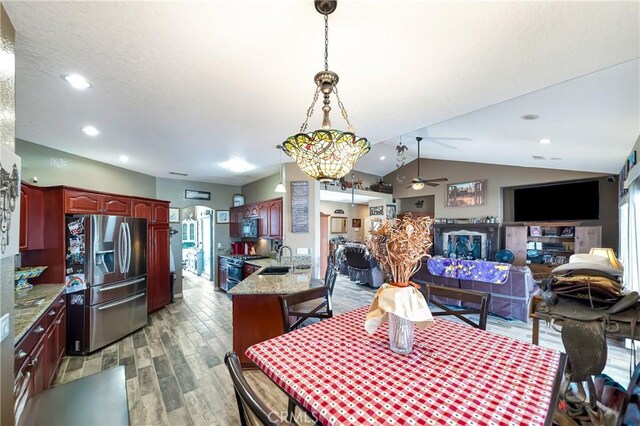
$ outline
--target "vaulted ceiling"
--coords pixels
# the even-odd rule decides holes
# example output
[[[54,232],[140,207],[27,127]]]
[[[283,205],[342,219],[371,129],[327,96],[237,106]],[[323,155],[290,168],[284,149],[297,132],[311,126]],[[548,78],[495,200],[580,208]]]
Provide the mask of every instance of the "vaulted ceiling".
[[[298,130],[314,91],[313,75],[322,68],[323,20],[309,1],[123,2],[3,2],[16,29],[17,105],[17,138],[165,178],[170,171],[189,173],[188,179],[241,185],[277,171],[277,144]],[[545,137],[555,140],[548,148],[560,148],[549,167],[612,172],[633,144],[633,131],[638,132],[638,61],[640,55],[639,2],[391,2],[341,1],[330,19],[329,67],[340,75],[340,95],[358,132],[377,146],[356,165],[359,170],[381,175],[394,169],[393,147],[400,136],[429,135],[463,140],[440,140],[457,150],[433,143],[425,157],[485,161],[484,154],[493,149],[496,163],[526,165],[538,151],[535,140]],[[94,87],[81,92],[71,88],[59,76],[79,73],[91,81]],[[579,152],[587,139],[589,156],[609,155],[601,164],[570,158],[571,152]],[[237,157],[256,168],[240,173],[225,170],[221,164]],[[524,128],[519,117],[527,113],[540,114],[541,119]],[[102,132],[93,139],[79,130],[90,123]],[[604,90],[602,84],[612,84],[618,76],[632,83]],[[335,107],[333,124],[344,127]],[[117,161],[122,153],[131,158],[127,164]],[[571,111],[559,105],[570,98]],[[311,121],[311,127],[320,126],[317,115]],[[531,96],[526,103],[513,98]],[[606,152],[600,145],[609,140]]]

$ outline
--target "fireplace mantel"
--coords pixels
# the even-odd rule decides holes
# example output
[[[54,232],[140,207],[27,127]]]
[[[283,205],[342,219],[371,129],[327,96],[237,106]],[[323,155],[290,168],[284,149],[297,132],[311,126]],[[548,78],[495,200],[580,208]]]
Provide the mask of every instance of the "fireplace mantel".
[[[446,233],[458,231],[466,231],[484,233],[487,235],[487,251],[486,260],[494,260],[499,247],[499,234],[500,224],[496,223],[473,223],[463,224],[459,223],[453,224],[434,224],[434,255],[444,255],[443,248],[443,234]]]

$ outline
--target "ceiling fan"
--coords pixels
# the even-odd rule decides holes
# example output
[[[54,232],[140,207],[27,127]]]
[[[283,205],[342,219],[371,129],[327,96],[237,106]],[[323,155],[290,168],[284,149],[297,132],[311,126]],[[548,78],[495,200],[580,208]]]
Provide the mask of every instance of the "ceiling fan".
[[[420,143],[423,138],[421,137],[416,137],[418,144],[418,159],[417,157],[418,162],[417,177],[411,180],[411,184],[406,188],[412,188],[415,190],[419,190],[423,189],[425,185],[435,187],[439,186],[439,182],[445,182],[449,179],[445,178],[425,179],[420,176]]]

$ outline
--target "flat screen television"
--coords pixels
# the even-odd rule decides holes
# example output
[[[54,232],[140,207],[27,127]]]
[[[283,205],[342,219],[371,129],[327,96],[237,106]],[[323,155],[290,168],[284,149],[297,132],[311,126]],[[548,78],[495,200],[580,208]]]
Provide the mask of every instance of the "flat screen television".
[[[587,181],[514,189],[514,220],[519,222],[524,221],[547,221],[580,220],[599,219],[599,184],[598,180]]]

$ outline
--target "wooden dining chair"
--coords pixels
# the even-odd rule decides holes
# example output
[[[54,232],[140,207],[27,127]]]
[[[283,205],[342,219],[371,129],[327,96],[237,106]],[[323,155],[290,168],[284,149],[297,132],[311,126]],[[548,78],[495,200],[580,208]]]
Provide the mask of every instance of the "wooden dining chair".
[[[439,286],[431,284],[421,286],[425,297],[429,303],[443,310],[441,311],[432,312],[432,316],[454,316],[466,323],[482,330],[486,330],[489,304],[491,295],[488,293],[471,290],[466,290]],[[462,307],[453,309],[445,304],[437,300],[436,297],[451,299],[461,302]],[[479,319],[477,324],[465,316],[479,314]],[[471,307],[470,304],[477,305],[478,307]]]
[[[331,296],[330,291],[332,284],[312,288],[304,291],[280,296],[280,302],[283,325],[286,334],[298,328],[307,320],[311,318],[325,319],[333,317]]]
[[[228,352],[225,356],[225,363],[227,367],[233,383],[240,420],[242,426],[248,426],[254,424],[273,426],[288,426],[294,424],[287,421],[283,421],[279,420],[279,413],[267,407],[251,388],[245,379],[242,373],[242,368],[238,357],[235,352]],[[256,419],[259,423],[254,423],[252,419]]]

